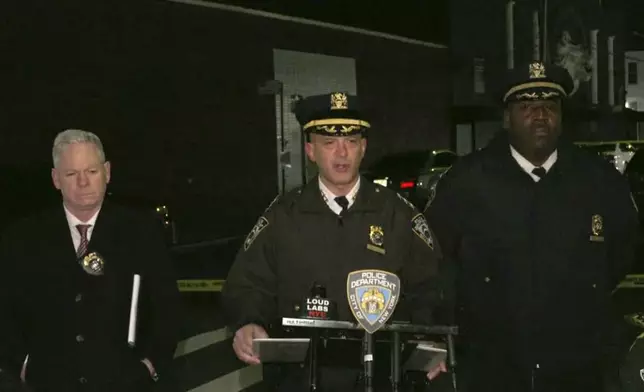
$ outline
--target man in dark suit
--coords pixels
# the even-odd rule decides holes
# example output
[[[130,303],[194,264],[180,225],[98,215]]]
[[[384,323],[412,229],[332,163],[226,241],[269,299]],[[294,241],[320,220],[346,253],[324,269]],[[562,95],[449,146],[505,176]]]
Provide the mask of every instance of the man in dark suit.
[[[151,391],[158,380],[163,381],[169,369],[178,338],[178,291],[171,268],[171,262],[159,226],[153,217],[104,201],[106,186],[110,179],[110,164],[106,160],[100,139],[94,134],[78,130],[68,130],[57,135],[54,143],[52,179],[55,186],[62,194],[63,205],[53,210],[39,213],[16,224],[2,236],[0,246],[0,360],[0,370],[12,379],[19,377],[27,388],[35,392],[58,391]],[[130,309],[135,273],[141,277],[135,345],[128,344]]]

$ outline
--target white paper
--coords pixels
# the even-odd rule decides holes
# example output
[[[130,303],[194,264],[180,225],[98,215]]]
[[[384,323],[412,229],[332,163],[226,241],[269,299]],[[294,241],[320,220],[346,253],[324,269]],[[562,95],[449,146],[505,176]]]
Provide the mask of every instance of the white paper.
[[[140,287],[141,282],[141,278],[139,274],[134,274],[133,285],[131,301],[130,316],[128,334],[128,344],[131,346],[135,346],[136,342],[136,331],[138,308],[138,303]]]

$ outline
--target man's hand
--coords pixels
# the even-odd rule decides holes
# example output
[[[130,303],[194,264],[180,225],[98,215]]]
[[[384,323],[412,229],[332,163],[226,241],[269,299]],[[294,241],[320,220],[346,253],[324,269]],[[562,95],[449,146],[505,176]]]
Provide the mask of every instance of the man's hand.
[[[439,373],[447,372],[447,367],[445,362],[444,361],[439,364],[439,365],[432,369],[427,373],[427,377],[429,380],[433,380],[435,378],[441,374]]]
[[[233,342],[233,348],[238,358],[247,364],[254,365],[260,364],[260,360],[253,351],[253,339],[258,338],[266,338],[269,336],[263,328],[255,324],[248,324],[236,331]]]

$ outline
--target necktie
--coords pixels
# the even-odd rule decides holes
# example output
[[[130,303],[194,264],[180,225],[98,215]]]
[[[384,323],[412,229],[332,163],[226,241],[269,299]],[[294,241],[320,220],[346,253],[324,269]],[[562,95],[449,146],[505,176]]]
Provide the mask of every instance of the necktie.
[[[348,208],[349,203],[348,199],[344,196],[339,196],[334,199],[337,204],[342,207],[342,211],[341,211],[340,215],[343,215],[346,211]]]
[[[76,227],[81,237],[80,243],[76,253],[79,259],[83,257],[87,251],[88,245],[88,241],[87,234],[88,230],[91,225],[86,225],[78,224],[80,225],[76,225]]]
[[[546,170],[542,167],[537,167],[533,169],[532,173],[540,178],[543,178],[546,174]]]

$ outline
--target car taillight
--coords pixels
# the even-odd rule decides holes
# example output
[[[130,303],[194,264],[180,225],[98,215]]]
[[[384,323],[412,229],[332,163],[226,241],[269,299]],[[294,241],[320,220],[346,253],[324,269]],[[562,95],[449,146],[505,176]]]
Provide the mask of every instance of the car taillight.
[[[413,188],[415,185],[415,181],[404,181],[400,183],[400,188],[403,189]]]

